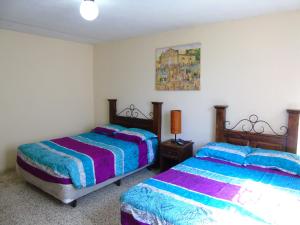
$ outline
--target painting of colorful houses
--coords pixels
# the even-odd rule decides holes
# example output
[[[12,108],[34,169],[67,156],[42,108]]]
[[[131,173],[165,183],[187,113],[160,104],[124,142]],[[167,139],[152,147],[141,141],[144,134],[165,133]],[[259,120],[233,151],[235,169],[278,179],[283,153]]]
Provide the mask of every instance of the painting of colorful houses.
[[[200,60],[201,56],[200,49],[200,43],[195,44],[183,45],[171,47],[163,48],[156,49],[156,90],[200,90]]]

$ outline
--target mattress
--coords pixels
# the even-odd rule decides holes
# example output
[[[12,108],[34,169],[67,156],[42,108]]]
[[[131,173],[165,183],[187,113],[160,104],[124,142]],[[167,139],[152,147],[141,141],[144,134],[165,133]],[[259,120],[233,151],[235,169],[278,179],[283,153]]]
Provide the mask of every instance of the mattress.
[[[91,132],[73,136],[60,138],[44,141],[38,143],[26,144],[19,147],[17,155],[17,169],[26,180],[64,202],[67,203],[80,197],[87,193],[106,185],[151,164],[155,157],[157,146],[157,139],[151,139],[137,144],[132,142],[117,139],[111,136]]]
[[[99,189],[119,180],[125,177],[133,174],[141,170],[146,168],[148,165],[142,167],[121,176],[114,177],[107,180],[101,183],[88,187],[79,189],[75,188],[72,184],[64,184],[49,182],[34,175],[25,170],[17,164],[16,167],[17,173],[21,176],[28,182],[33,185],[47,193],[51,195],[62,202],[66,204],[70,203],[79,198]]]
[[[161,224],[188,225],[204,224],[209,225],[254,225],[258,224],[287,225],[299,224],[298,216],[298,212],[300,208],[300,177],[276,170],[259,168],[254,166],[241,166],[220,160],[208,158],[198,158],[194,157],[189,159],[167,171],[145,181],[131,188],[121,196],[121,221],[122,225],[144,225],[148,224],[155,225]]]

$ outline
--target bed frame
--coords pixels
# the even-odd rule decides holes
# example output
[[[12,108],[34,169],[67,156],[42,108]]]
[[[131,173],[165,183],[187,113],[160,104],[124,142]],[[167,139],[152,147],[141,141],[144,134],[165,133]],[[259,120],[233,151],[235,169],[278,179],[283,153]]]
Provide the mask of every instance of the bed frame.
[[[132,104],[128,107],[117,113],[117,99],[108,99],[109,103],[109,119],[110,123],[121,125],[130,128],[134,127],[135,128],[139,128],[147,130],[152,132],[156,134],[158,137],[159,143],[161,140],[161,131],[162,109],[162,102],[152,102],[153,108],[153,112],[148,115],[145,114]]]
[[[263,120],[259,119],[257,115],[253,114],[248,117],[237,122],[234,126],[230,126],[230,122],[226,120],[226,108],[229,106],[223,105],[215,105],[216,113],[216,132],[215,136],[217,142],[226,142],[239,145],[248,145],[253,147],[278,150],[293,153],[297,153],[298,134],[299,120],[300,110],[287,109],[288,117],[288,126],[280,126],[280,132],[276,132],[269,123]],[[271,134],[266,134],[265,129],[266,128],[269,130]],[[236,129],[241,128],[241,131]]]
[[[108,99],[109,103],[109,119],[110,123],[121,125],[125,127],[132,128],[139,128],[147,130],[152,132],[156,134],[158,138],[158,145],[161,141],[161,133],[162,111],[162,102],[151,102],[152,104],[153,110],[147,115],[140,110],[133,104],[117,113],[117,99]],[[159,163],[159,147],[157,150],[157,154],[156,158],[154,162],[150,167],[158,167]]]
[[[32,184],[47,193],[53,196],[61,201],[66,204],[70,204],[71,206],[76,207],[77,203],[77,199],[85,195],[97,190],[110,184],[115,183],[119,186],[121,183],[121,179],[132,174],[152,165],[146,165],[136,170],[121,176],[114,177],[107,180],[103,182],[90,187],[80,189],[76,189],[72,184],[65,185],[61,185],[53,183],[47,182],[29,173],[17,165],[16,166],[17,171],[28,183]],[[108,99],[109,103],[109,119],[110,123],[118,124],[127,127],[132,127],[145,129],[157,134],[160,143],[161,137],[161,129],[162,107],[163,102],[152,102],[153,107],[153,111],[147,116],[132,104],[128,107],[117,113],[117,109],[116,105],[117,101],[116,99]]]

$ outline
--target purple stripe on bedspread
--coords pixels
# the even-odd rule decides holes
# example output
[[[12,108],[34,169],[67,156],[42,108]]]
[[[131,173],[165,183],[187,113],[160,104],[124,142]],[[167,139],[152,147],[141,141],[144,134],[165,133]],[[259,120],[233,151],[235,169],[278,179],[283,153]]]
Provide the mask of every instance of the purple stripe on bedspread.
[[[232,200],[239,191],[240,187],[236,185],[226,183],[210,179],[205,177],[171,169],[156,176],[155,179],[158,180],[169,183],[200,193],[226,200]]]
[[[126,134],[122,133],[116,133],[116,136],[115,134],[114,138],[126,141],[133,142],[138,144],[142,142],[142,138],[139,137],[135,135]]]
[[[135,220],[135,219],[132,215],[125,212],[121,211],[121,224],[124,225],[150,225],[145,223]]]
[[[139,168],[147,164],[148,164],[148,149],[146,141],[143,142],[138,145],[139,149]]]
[[[96,128],[91,131],[93,132],[98,133],[100,134],[104,134],[102,133],[109,135],[114,135],[112,134],[116,131],[115,130],[107,128],[101,127],[96,127]]]
[[[112,152],[103,148],[94,146],[84,143],[78,141],[70,138],[68,136],[64,138],[55,139],[51,140],[51,141],[59,145],[78,152],[82,153],[91,157],[94,163],[95,175],[97,184],[115,176],[114,161],[114,156]]]
[[[299,175],[295,175],[284,172],[279,170],[273,169],[264,168],[256,166],[249,165],[247,166],[239,165],[225,161],[213,158],[206,157],[208,158],[196,158],[199,160],[204,160],[212,162],[224,164],[232,166],[241,168],[245,168],[254,170],[264,172],[275,174],[286,176],[295,177],[299,178],[300,177]]]
[[[18,156],[17,158],[17,162],[20,167],[25,170],[29,173],[45,181],[54,183],[65,184],[72,184],[72,183],[71,179],[67,178],[61,178],[53,176],[35,167],[34,167],[27,163]]]

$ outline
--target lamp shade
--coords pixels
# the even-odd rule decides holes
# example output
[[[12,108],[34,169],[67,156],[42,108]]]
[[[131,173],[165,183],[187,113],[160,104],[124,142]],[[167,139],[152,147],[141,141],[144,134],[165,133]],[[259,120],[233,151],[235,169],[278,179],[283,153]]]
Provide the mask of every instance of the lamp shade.
[[[171,110],[171,133],[173,134],[177,134],[181,133],[181,110]]]

